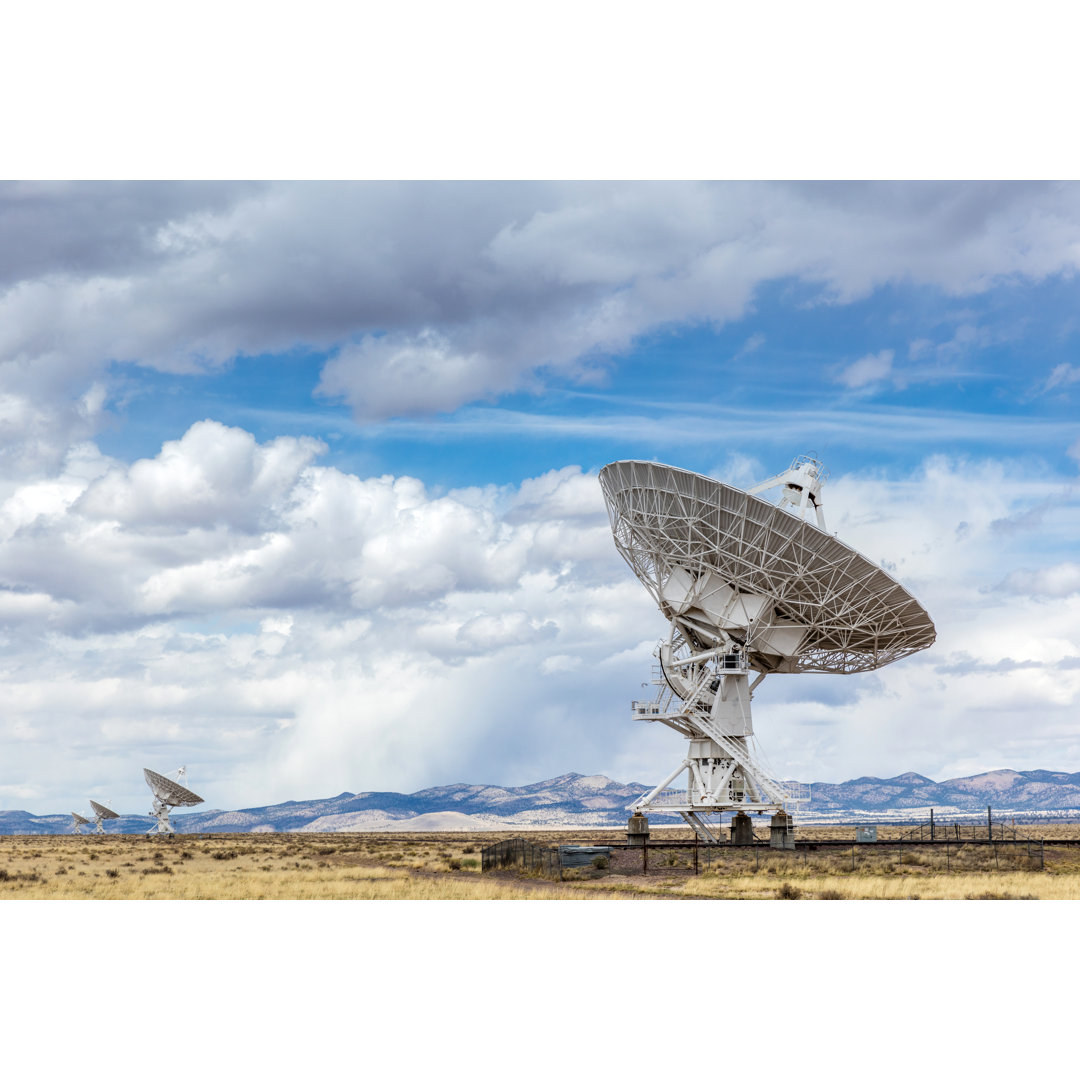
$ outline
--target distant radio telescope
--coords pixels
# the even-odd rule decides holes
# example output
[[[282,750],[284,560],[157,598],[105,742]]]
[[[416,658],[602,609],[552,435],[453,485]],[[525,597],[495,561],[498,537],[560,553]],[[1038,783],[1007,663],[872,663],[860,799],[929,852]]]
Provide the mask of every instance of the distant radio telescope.
[[[110,808],[93,800],[89,800],[91,808],[94,814],[95,833],[100,834],[105,834],[104,821],[118,818],[119,814]]]
[[[768,674],[809,672],[852,673],[874,670],[932,645],[936,629],[923,607],[885,571],[826,531],[820,490],[826,476],[818,460],[798,457],[786,471],[745,491],[698,474],[651,462],[621,461],[604,466],[599,476],[617,548],[669,621],[668,637],[657,647],[656,699],[632,702],[633,719],[663,723],[686,739],[685,760],[630,809],[678,813],[704,842],[719,842],[715,827],[724,811],[784,812],[804,799],[801,792],[769,775],[754,744],[750,709],[753,692]],[[756,496],[773,487],[782,489],[778,505]]]
[[[149,815],[156,819],[148,833],[173,834],[175,830],[169,820],[169,814],[172,808],[197,805],[205,801],[180,782],[186,774],[186,767],[182,766],[175,772],[178,779],[174,780],[148,769],[144,768],[144,776],[154,795],[153,808]]]
[[[88,819],[77,813],[73,812],[71,813],[72,821],[72,832],[76,834],[81,834],[81,829],[83,825],[89,825],[90,823]]]

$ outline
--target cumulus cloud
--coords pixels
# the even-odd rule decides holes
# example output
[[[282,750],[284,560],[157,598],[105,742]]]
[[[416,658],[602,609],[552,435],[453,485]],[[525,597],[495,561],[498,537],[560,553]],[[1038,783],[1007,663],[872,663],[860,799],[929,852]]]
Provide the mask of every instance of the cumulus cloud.
[[[88,518],[115,521],[124,525],[151,525],[211,528],[224,525],[250,532],[282,512],[282,501],[296,485],[299,474],[326,446],[311,438],[279,438],[261,447],[248,432],[209,420],[194,425],[180,440],[166,442],[157,458],[137,461],[129,467],[115,467],[88,487],[78,501],[77,509]]]
[[[343,347],[324,366],[317,392],[326,397],[341,397],[352,407],[355,415],[365,418],[422,415],[451,410],[463,404],[515,386],[517,375],[512,366],[500,364],[497,357],[478,351],[462,352],[446,336],[432,329],[417,332],[364,338],[359,343]]]
[[[107,777],[163,758],[199,762],[208,792],[231,800],[260,799],[272,761],[274,789],[285,796],[348,786],[419,785],[455,760],[471,775],[488,766],[491,739],[512,743],[519,780],[544,767],[566,772],[566,742],[550,736],[552,671],[572,673],[577,702],[555,725],[567,729],[595,714],[622,717],[621,700],[606,701],[587,672],[638,641],[652,605],[615,555],[597,480],[574,467],[534,478],[515,488],[464,489],[435,495],[409,476],[362,478],[316,463],[321,446],[313,440],[280,438],[261,444],[245,431],[204,420],[151,458],[124,465],[84,450],[73,454],[58,477],[14,486],[0,505],[0,649],[5,661],[7,706],[0,728],[19,747],[0,768],[0,786],[38,806],[50,783],[89,783],[91,768]],[[40,756],[59,742],[74,747],[77,761],[52,769]],[[263,772],[247,777],[243,760],[262,761]],[[638,676],[626,658],[617,663],[631,680]],[[33,774],[29,787],[13,774]]]
[[[762,282],[798,278],[822,301],[846,303],[892,280],[925,283],[962,296],[1019,278],[1034,281],[1075,268],[1080,247],[1080,189],[1072,185],[1002,184],[362,184],[14,185],[0,191],[0,391],[28,395],[41,406],[77,397],[113,361],[169,371],[206,370],[240,355],[304,348],[329,352],[320,392],[347,402],[361,420],[443,411],[513,389],[538,387],[550,376],[591,380],[642,334],[673,323],[721,324],[744,314]],[[883,353],[848,375],[858,386],[880,373]],[[742,362],[755,362],[753,338],[741,352]]]
[[[509,485],[433,492],[409,476],[360,477],[319,463],[320,444],[306,438],[259,441],[243,430],[203,421],[147,459],[124,465],[82,444],[50,479],[7,483],[0,505],[0,652],[6,675],[0,791],[8,803],[42,811],[58,793],[79,790],[141,807],[141,766],[188,764],[213,805],[233,806],[367,788],[410,789],[455,780],[526,782],[572,769],[656,780],[678,760],[678,739],[627,721],[627,701],[640,695],[664,621],[615,551],[596,477],[571,466]],[[1018,767],[1040,767],[1053,746],[1056,767],[1072,764],[1067,718],[1080,700],[1080,571],[1070,559],[1080,514],[1055,477],[1033,475],[1030,464],[940,458],[904,479],[848,474],[825,488],[828,526],[873,559],[882,560],[927,605],[940,633],[935,649],[867,677],[768,679],[755,696],[758,739],[781,773],[812,781],[907,767],[938,776],[983,745]],[[1037,550],[1051,554],[1052,567],[1023,579],[1016,566],[1032,566],[1030,532],[999,527],[1042,506]]]

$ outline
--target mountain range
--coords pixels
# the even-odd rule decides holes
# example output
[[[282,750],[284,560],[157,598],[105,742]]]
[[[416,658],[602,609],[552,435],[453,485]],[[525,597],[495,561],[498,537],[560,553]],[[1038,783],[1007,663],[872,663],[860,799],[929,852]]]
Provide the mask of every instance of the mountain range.
[[[342,793],[333,797],[236,810],[176,811],[171,818],[177,832],[298,832],[509,830],[624,826],[628,805],[650,789],[646,785],[613,781],[605,776],[571,773],[522,787],[456,784],[405,794],[393,792]],[[927,818],[930,807],[943,816],[983,813],[991,805],[995,815],[1066,816],[1080,812],[1080,773],[998,770],[964,778],[935,782],[912,771],[887,779],[863,777],[838,784],[813,783],[810,802],[796,814],[797,822],[852,820],[898,820]],[[34,815],[23,811],[0,811],[0,835],[65,833],[72,830],[71,814]],[[150,829],[149,814],[124,815],[106,824],[109,833],[140,833]],[[676,816],[653,814],[654,824],[680,823]],[[91,817],[88,807],[78,811]]]

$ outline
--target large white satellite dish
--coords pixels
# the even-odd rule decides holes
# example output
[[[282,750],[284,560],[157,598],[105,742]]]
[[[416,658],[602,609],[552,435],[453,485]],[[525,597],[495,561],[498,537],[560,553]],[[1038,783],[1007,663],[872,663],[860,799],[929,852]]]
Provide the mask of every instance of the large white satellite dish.
[[[72,831],[76,834],[81,834],[81,826],[90,824],[89,820],[78,813],[72,812],[71,814],[72,820]]]
[[[934,625],[921,605],[884,570],[824,530],[821,488],[826,476],[819,461],[801,456],[784,472],[745,491],[695,473],[652,462],[620,461],[605,466],[599,476],[617,548],[669,621],[669,637],[657,648],[656,700],[633,703],[634,719],[664,723],[688,739],[688,753],[676,770],[631,809],[676,812],[706,841],[717,842],[708,817],[732,810],[783,811],[800,800],[798,794],[767,774],[754,745],[750,704],[753,691],[767,674],[801,672],[851,673],[872,670],[928,647],[935,639]],[[778,505],[756,496],[772,487],[782,489]],[[685,787],[670,787],[685,772]],[[812,509],[816,524],[804,519]]]
[[[89,802],[94,815],[95,833],[102,834],[105,832],[104,825],[105,820],[117,819],[120,815],[109,807],[101,804],[91,799]]]
[[[153,809],[149,814],[156,819],[148,833],[173,834],[175,830],[169,821],[169,814],[172,808],[197,805],[205,801],[180,782],[186,773],[186,768],[182,766],[176,772],[176,781],[144,767],[144,776],[154,795]]]

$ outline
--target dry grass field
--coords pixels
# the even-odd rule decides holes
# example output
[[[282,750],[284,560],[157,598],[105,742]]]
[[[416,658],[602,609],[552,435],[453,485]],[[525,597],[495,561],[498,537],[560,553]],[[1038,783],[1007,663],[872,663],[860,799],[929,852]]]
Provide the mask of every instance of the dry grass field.
[[[1018,851],[952,845],[948,858],[942,849],[908,848],[900,861],[895,847],[866,845],[795,852],[730,850],[699,855],[699,875],[692,874],[690,853],[651,849],[647,876],[640,875],[638,852],[620,852],[607,868],[569,871],[560,883],[510,870],[480,874],[480,848],[511,834],[284,834],[179,835],[169,838],[133,836],[0,836],[0,898],[37,899],[626,899],[630,898],[737,899],[1080,899],[1080,848],[1046,849],[1045,870]],[[620,843],[624,837],[618,830],[528,834],[533,844]],[[802,828],[799,839],[851,839],[851,828]],[[1045,826],[1040,832],[1080,840],[1079,826]],[[664,840],[687,839],[677,830],[663,832]],[[891,829],[878,832],[887,840]]]

